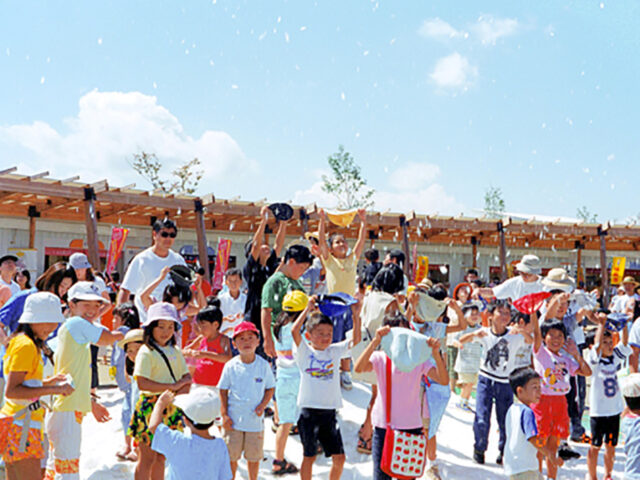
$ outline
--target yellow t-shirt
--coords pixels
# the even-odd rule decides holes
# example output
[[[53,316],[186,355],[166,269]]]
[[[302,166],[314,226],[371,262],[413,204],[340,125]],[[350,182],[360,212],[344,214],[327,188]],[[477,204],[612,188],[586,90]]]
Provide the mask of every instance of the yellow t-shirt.
[[[329,294],[341,292],[354,296],[356,291],[357,260],[353,252],[344,259],[335,258],[330,252],[326,259],[321,258],[323,264],[326,271],[326,277],[327,291]]]
[[[4,364],[3,371],[6,379],[10,372],[27,372],[22,385],[32,387],[41,387],[43,378],[43,360],[41,355],[33,341],[26,334],[20,334],[11,339],[4,357]],[[3,415],[13,416],[20,410],[37,400],[38,396],[27,400],[18,400],[5,398],[5,402],[0,411]],[[44,409],[41,408],[32,413],[31,420],[42,422],[44,418]]]
[[[54,397],[53,411],[75,411],[86,413],[91,412],[91,363],[90,344],[96,344],[105,328],[94,324],[78,316],[67,319],[58,332],[58,347],[54,356],[54,374],[68,374],[72,377],[75,389],[71,395],[67,396],[58,395]]]
[[[181,379],[188,371],[185,360],[180,350],[172,346],[168,346],[160,347],[165,354],[171,366],[175,379],[173,379],[166,363],[158,351],[150,348],[144,344],[140,349],[136,357],[134,371],[134,378],[143,377],[158,383],[172,384]],[[140,390],[144,394],[154,394],[159,393]]]

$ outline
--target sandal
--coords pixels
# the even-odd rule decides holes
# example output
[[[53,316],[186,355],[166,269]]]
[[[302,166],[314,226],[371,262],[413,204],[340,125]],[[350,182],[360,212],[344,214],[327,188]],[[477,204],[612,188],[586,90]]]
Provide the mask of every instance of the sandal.
[[[367,440],[366,440],[361,436],[359,434],[357,445],[357,449],[356,447],[357,452],[364,454],[369,454],[369,456],[372,452],[372,437]]]
[[[277,476],[281,475],[297,473],[299,472],[299,469],[294,465],[290,463],[285,459],[279,461],[274,459],[272,465],[272,474]]]

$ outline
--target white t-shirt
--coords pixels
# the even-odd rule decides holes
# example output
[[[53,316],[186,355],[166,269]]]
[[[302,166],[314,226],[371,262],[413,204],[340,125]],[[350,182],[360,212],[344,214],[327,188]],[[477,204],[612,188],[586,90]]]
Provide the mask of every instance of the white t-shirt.
[[[170,267],[176,265],[186,265],[184,258],[170,249],[166,257],[160,257],[154,253],[150,247],[137,254],[131,262],[127,270],[123,281],[121,287],[136,295],[135,296],[135,303],[138,309],[141,323],[146,319],[146,311],[140,299],[140,293],[159,276],[164,267]],[[152,297],[161,299],[164,290],[169,283],[169,274],[152,293]]]
[[[541,282],[540,278],[533,282],[525,282],[521,276],[515,276],[492,288],[496,299],[504,299],[511,298],[512,300],[516,300],[526,295],[540,292],[544,290],[544,286]]]
[[[246,294],[241,292],[235,300],[227,290],[216,297],[220,300],[221,310],[223,314],[223,322],[219,331],[231,338],[233,337],[233,330],[239,323],[243,321],[246,301]]]
[[[509,407],[506,417],[506,441],[504,453],[504,472],[508,476],[531,471],[536,473],[538,469],[537,450],[529,440],[529,439],[538,435],[534,413],[529,406],[516,402]]]
[[[12,280],[9,283],[5,282],[0,276],[0,285],[3,285],[9,287],[11,291],[11,295],[13,296],[17,294],[21,289],[19,285],[16,282]]]
[[[624,408],[624,403],[618,381],[617,372],[621,370],[628,356],[633,352],[629,346],[619,342],[614,349],[613,355],[609,358],[603,357],[597,353],[596,345],[588,351],[586,355],[586,360],[592,370],[590,397],[590,416],[595,417],[612,416],[620,414]]]
[[[524,346],[525,340],[523,336],[519,334],[510,334],[508,329],[501,335],[495,335],[488,326],[482,329],[487,332],[486,336],[477,338],[473,341],[483,344],[484,348],[480,364],[480,369],[479,374],[500,383],[508,383],[510,374],[515,368],[516,353]]]
[[[630,328],[629,337],[629,345],[635,347],[640,348],[640,321],[634,321]]]
[[[611,311],[619,313],[625,313],[630,301],[634,298],[636,301],[640,300],[640,296],[636,294],[630,296],[625,294],[623,295],[618,295],[613,298],[612,303],[612,307]]]
[[[349,352],[351,346],[348,340],[332,344],[326,350],[316,350],[303,339],[299,346],[293,348],[294,356],[301,373],[301,378],[298,397],[298,406],[302,408],[337,409],[342,406],[342,398],[340,386],[340,359]]]

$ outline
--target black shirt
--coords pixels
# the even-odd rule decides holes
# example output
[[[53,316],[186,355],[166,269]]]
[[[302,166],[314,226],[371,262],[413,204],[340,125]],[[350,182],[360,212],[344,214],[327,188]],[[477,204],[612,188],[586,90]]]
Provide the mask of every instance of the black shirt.
[[[243,269],[243,275],[248,286],[245,310],[245,320],[250,321],[261,331],[261,300],[262,290],[269,277],[275,272],[279,265],[279,259],[276,255],[273,249],[264,267],[260,264],[259,260],[255,260],[251,254],[248,255],[247,261]]]

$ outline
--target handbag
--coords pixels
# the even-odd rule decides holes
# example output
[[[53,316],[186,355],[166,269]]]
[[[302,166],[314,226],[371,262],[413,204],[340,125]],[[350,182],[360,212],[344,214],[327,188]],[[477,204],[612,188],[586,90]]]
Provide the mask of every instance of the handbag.
[[[391,361],[387,356],[386,361],[386,421],[387,427],[383,445],[383,449],[380,468],[383,472],[392,477],[402,480],[407,480],[421,477],[424,473],[426,454],[427,441],[424,434],[414,434],[392,429],[390,424],[391,410]]]

